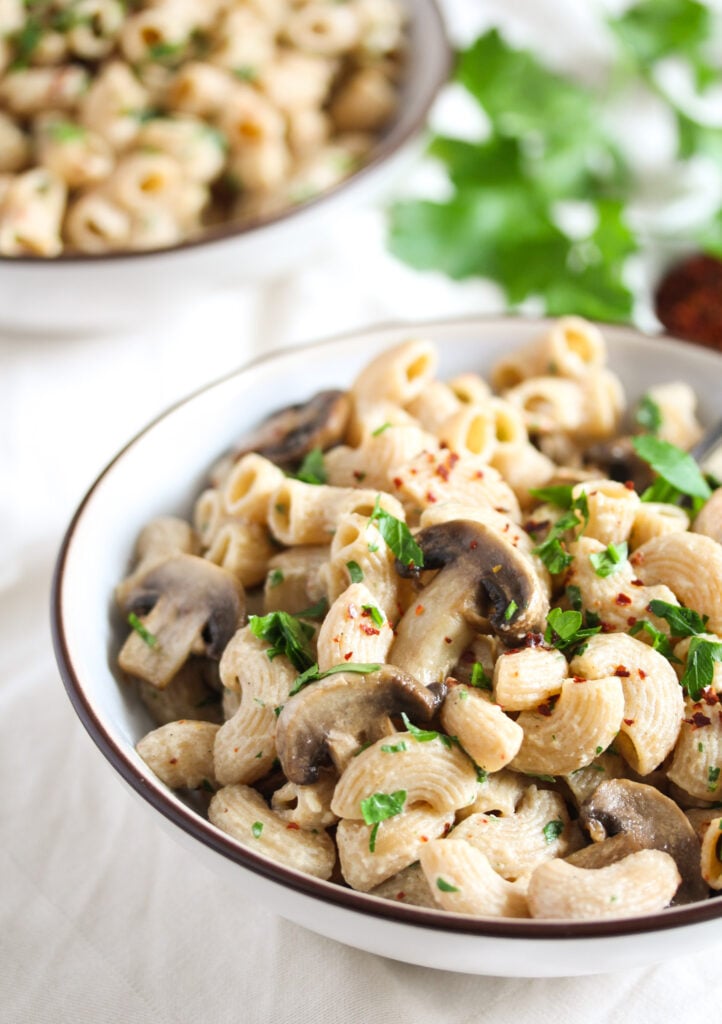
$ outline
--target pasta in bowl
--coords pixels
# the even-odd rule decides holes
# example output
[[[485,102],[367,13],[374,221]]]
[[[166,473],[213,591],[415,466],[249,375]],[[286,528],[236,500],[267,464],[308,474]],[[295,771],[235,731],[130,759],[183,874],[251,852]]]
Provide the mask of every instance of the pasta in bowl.
[[[97,482],[69,535],[57,568],[55,640],[71,697],[101,749],[152,805],[196,839],[210,862],[259,889],[277,911],[336,938],[401,959],[479,973],[575,974],[662,959],[669,928],[701,944],[716,933],[719,912],[719,705],[715,675],[719,649],[714,498],[707,479],[684,453],[713,409],[719,360],[708,353],[573,319],[544,325],[512,320],[380,330],[264,360],[192,398],[141,435]],[[114,591],[116,611],[92,639],[74,596],[87,586],[88,547],[102,542],[104,570],[93,588],[103,608]],[[113,500],[153,468],[153,495],[132,523],[119,523]],[[156,470],[181,436],[187,473]],[[281,414],[273,384],[280,372],[294,382]],[[78,670],[89,658],[103,662],[103,685]],[[260,389],[264,401],[239,416],[239,397]],[[519,950],[534,950],[533,964],[519,962]]]
[[[435,0],[347,0],[343,5],[330,0],[216,0],[200,5],[184,0],[32,0],[8,0],[0,11],[0,254],[13,303],[6,322],[36,324],[39,314],[24,310],[16,286],[32,276],[35,289],[51,261],[66,291],[70,280],[111,275],[124,301],[121,276],[135,263],[174,254],[174,280],[204,259],[216,270],[238,259],[245,278],[280,271],[308,249],[310,220],[317,226],[339,206],[377,193],[422,129],[431,104],[448,74],[451,55]],[[83,322],[77,294],[58,317],[61,330]]]

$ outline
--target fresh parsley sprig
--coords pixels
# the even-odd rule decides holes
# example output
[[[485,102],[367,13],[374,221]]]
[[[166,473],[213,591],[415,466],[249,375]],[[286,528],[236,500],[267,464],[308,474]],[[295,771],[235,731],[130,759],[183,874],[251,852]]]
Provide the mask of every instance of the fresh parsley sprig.
[[[399,790],[389,794],[381,792],[377,792],[366,798],[361,800],[361,810],[364,822],[368,825],[373,825],[369,839],[369,852],[375,852],[376,839],[380,823],[398,815],[403,811],[407,796],[407,791]]]
[[[669,442],[650,434],[642,434],[632,438],[632,443],[637,455],[657,473],[658,478],[641,496],[643,501],[676,503],[686,497],[692,498],[694,507],[699,508],[713,493],[693,457],[688,453]]]
[[[306,454],[298,470],[295,475],[298,480],[314,485],[322,485],[327,483],[328,478],[328,474],[325,466],[323,452],[320,447],[315,447]]]
[[[627,559],[628,555],[628,546],[627,542],[622,542],[617,545],[613,543],[608,544],[606,548],[599,552],[590,554],[589,558],[597,576],[601,578],[606,578],[619,570]]]
[[[580,611],[574,610],[564,611],[557,607],[551,609],[547,616],[547,625],[545,630],[544,639],[547,644],[559,650],[570,648],[582,643],[591,636],[600,632],[601,626],[583,626],[583,617]]]
[[[424,562],[423,552],[414,539],[407,525],[380,506],[380,496],[377,495],[373,511],[369,519],[369,524],[375,524],[387,545],[399,561],[408,566],[412,566],[419,569],[423,568]]]
[[[569,531],[577,529],[582,523],[586,526],[589,516],[587,495],[583,494],[572,500],[568,511],[563,514],[552,526],[543,541],[532,550],[539,556],[549,571],[554,575],[561,573],[573,562],[573,557],[566,549],[563,538]]]
[[[267,653],[270,660],[280,655],[285,655],[299,672],[305,672],[314,662],[314,655],[310,642],[315,633],[314,627],[285,611],[275,611],[263,616],[250,615],[248,623],[253,635],[270,643]]]

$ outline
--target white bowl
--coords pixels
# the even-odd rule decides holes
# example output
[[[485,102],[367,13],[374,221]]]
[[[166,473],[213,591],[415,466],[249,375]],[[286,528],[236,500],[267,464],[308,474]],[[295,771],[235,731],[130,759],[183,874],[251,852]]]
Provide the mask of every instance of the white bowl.
[[[284,272],[307,260],[310,252],[323,243],[324,231],[339,214],[379,197],[397,181],[404,168],[417,156],[419,139],[431,107],[451,68],[451,50],[436,0],[401,0],[408,11],[408,54],[397,114],[363,166],[345,180],[311,200],[272,217],[239,226],[224,227],[207,232],[200,239],[159,250],[101,255],[63,255],[54,259],[0,256],[0,328],[19,333],[63,334],[101,330],[116,331],[139,324],[217,287],[231,287]]]
[[[113,587],[126,573],[137,533],[153,515],[172,513],[189,515],[212,462],[266,414],[289,402],[300,401],[322,388],[348,385],[361,366],[380,350],[413,334],[430,337],[439,344],[442,377],[470,369],[486,370],[493,361],[535,335],[543,322],[514,319],[481,319],[415,325],[387,326],[271,355],[202,390],[165,413],[128,444],[92,486],[69,527],[58,559],[53,591],[53,626],[56,655],[68,694],[82,722],[101,751],[153,818],[245,893],[288,919],[349,945],[414,964],[470,973],[516,976],[567,976],[632,968],[672,957],[681,947],[689,952],[722,939],[722,899],[714,899],[641,917],[593,922],[562,922],[479,919],[396,904],[306,876],[265,859],[218,830],[155,777],[134,751],[134,744],[152,726],[143,707],[127,697],[114,666],[121,640],[114,628]],[[628,328],[605,328],[612,367],[621,374],[632,400],[656,382],[687,379],[699,394],[701,418],[711,421],[717,414],[722,378],[722,359],[712,352],[667,339],[649,339]]]

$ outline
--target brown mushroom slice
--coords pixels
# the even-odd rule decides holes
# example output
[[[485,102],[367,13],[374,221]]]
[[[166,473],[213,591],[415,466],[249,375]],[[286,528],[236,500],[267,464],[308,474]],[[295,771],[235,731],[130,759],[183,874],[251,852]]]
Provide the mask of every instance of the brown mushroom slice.
[[[138,580],[126,596],[123,608],[124,614],[137,618],[137,624],[126,640],[118,656],[120,669],[161,688],[165,687],[185,663],[191,654],[201,654],[217,660],[244,617],[245,607],[244,591],[238,580],[229,572],[205,559],[192,555],[183,554],[173,556],[153,567]]]
[[[641,494],[653,481],[654,475],[648,463],[644,462],[635,451],[630,435],[599,442],[588,447],[583,453],[584,466],[594,466],[604,473],[609,479],[623,483],[630,481],[634,483],[636,491]]]
[[[606,841],[608,837],[625,834],[644,849],[655,849],[671,854],[683,880],[672,902],[677,905],[704,899],[709,895],[707,886],[701,876],[699,840],[689,820],[675,803],[652,786],[626,779],[604,781],[580,809],[580,820],[596,843]]]
[[[564,858],[566,862],[578,867],[586,869],[595,869],[604,867],[623,859],[630,854],[637,852],[643,848],[639,840],[629,833],[619,833],[610,837],[583,847]]]
[[[276,743],[278,756],[287,779],[299,785],[307,785],[317,781],[321,766],[330,760],[339,770],[361,746],[391,732],[389,717],[404,712],[415,722],[429,722],[440,705],[445,692],[443,687],[427,688],[411,676],[392,665],[384,665],[380,670],[365,676],[350,673],[333,675],[309,686],[286,702],[277,720]]]
[[[344,435],[351,411],[351,402],[347,393],[339,390],[326,390],[318,393],[305,403],[290,406],[272,415],[260,425],[258,429],[245,438],[234,454],[235,460],[250,452],[256,452],[278,465],[286,467],[298,462],[314,448],[326,449],[341,441]]]
[[[397,626],[397,637],[392,648],[391,660],[425,683],[445,678],[486,619],[496,635],[509,644],[517,644],[528,634],[544,631],[549,604],[545,589],[528,558],[500,535],[484,523],[461,519],[442,522],[422,529],[414,538],[424,554],[424,568],[441,570],[423,590],[419,600],[404,615]],[[397,561],[397,572],[406,577],[418,572]]]

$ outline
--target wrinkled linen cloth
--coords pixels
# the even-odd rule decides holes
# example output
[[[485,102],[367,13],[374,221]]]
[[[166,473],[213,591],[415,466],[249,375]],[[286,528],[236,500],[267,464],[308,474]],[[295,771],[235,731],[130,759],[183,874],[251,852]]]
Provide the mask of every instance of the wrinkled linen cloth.
[[[500,312],[504,302],[495,288],[480,282],[454,284],[434,274],[419,276],[386,254],[381,210],[369,208],[341,217],[319,251],[291,276],[215,294],[189,308],[172,309],[161,323],[143,324],[125,335],[43,339],[0,335],[0,529],[3,540],[0,579],[0,770],[2,779],[0,865],[0,1020],[9,1024],[241,1022],[248,1024],[327,1021],[428,1024],[484,1021],[544,1024],[578,1019],[619,1024],[712,1017],[719,1002],[708,967],[722,959],[722,939],[704,954],[687,955],[682,945],[665,965],[604,976],[554,980],[501,979],[432,971],[356,951],[293,925],[239,894],[154,823],[106,765],[76,717],[65,694],[52,654],[48,612],[50,581],[57,549],[72,513],[96,475],[131,436],[168,405],[260,353],[380,322]],[[528,39],[558,50],[574,16],[571,4],[510,4]],[[477,0],[448,0],[445,6],[453,32],[463,33]],[[477,16],[505,6],[479,2]]]

